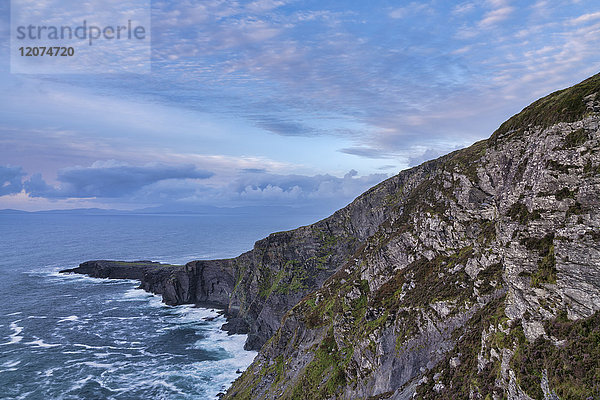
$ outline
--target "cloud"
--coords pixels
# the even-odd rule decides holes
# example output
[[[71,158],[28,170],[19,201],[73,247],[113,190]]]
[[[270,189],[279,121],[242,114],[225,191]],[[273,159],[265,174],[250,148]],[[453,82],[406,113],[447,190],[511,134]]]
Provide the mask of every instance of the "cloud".
[[[23,186],[27,194],[31,197],[58,198],[65,197],[63,198],[74,197],[78,196],[60,196],[60,190],[47,184],[42,177],[41,173],[34,173],[28,180],[24,182]]]
[[[230,200],[241,200],[245,203],[249,202],[259,202],[263,204],[270,202],[274,202],[278,204],[299,204],[310,202],[330,201],[343,203],[349,201],[376,184],[387,178],[388,174],[372,174],[364,176],[358,176],[358,171],[351,170],[341,178],[327,174],[311,176],[290,174],[286,175],[270,174],[266,173],[248,174],[241,176],[229,185],[225,194],[231,196]]]
[[[23,189],[22,179],[25,175],[25,173],[21,167],[15,166],[0,166],[0,196],[18,193]]]
[[[251,12],[257,13],[261,13],[275,9],[280,7],[286,4],[286,1],[276,0],[256,0],[247,5],[247,10]]]
[[[600,19],[600,12],[593,12],[595,13],[590,13],[582,15],[576,18],[569,20],[569,24],[574,25],[578,25],[582,24],[599,19]]]
[[[240,169],[233,177],[213,174],[199,169],[192,165],[172,165],[154,164],[135,166],[115,161],[95,162],[91,167],[70,167],[59,171],[56,184],[50,184],[38,173],[32,175],[21,186],[21,179],[25,175],[20,168],[2,168],[0,172],[8,179],[13,179],[16,185],[10,193],[21,192],[30,199],[45,200],[59,203],[64,200],[85,202],[88,206],[96,202],[104,207],[111,202],[130,208],[166,205],[167,207],[175,205],[179,207],[208,205],[215,206],[277,205],[322,207],[331,210],[344,205],[360,194],[388,177],[384,172],[360,176],[356,170],[351,170],[341,177],[328,174],[307,175],[269,173],[266,169],[256,168]]]
[[[194,165],[217,173],[215,179],[235,181],[242,168],[244,174],[289,173],[303,167],[301,173],[310,174],[353,167],[376,172],[379,164],[398,164],[398,169],[420,161],[425,148],[450,149],[488,136],[501,122],[540,95],[577,82],[598,69],[598,45],[597,8],[585,1],[575,8],[572,3],[543,1],[531,2],[464,0],[454,3],[422,2],[436,7],[432,15],[418,2],[405,2],[403,7],[364,7],[352,2],[341,8],[330,2],[285,2],[274,0],[227,1],[217,0],[155,1],[153,32],[153,75],[83,78],[57,76],[46,78],[7,75],[0,119],[9,127],[36,128],[28,137],[0,130],[0,146],[3,162],[21,165],[28,171],[44,171],[44,176],[68,165],[88,165],[97,158],[120,158],[141,166],[149,160]],[[209,186],[214,182],[175,178],[156,181],[141,187],[146,181],[132,184],[136,196],[202,199],[207,193],[218,199],[240,198],[238,189],[229,192]],[[98,194],[115,195],[106,186],[75,184],[75,177],[63,172],[57,183],[32,178],[27,182],[32,190],[57,196]],[[250,185],[246,196],[306,196],[308,188],[295,189],[272,182]],[[324,142],[338,164],[323,157],[323,162],[312,157],[315,144]],[[217,115],[236,124],[224,126],[222,120],[210,124],[222,129],[199,124],[205,115]],[[264,140],[264,129],[277,135],[277,146],[256,146],[256,140]],[[18,110],[28,107],[35,115],[13,123]],[[69,134],[46,134],[67,119]],[[382,9],[385,17],[405,18],[381,25]],[[535,14],[545,3],[551,12],[543,15]],[[88,93],[102,93],[108,101],[103,102]],[[167,104],[171,109],[158,113],[155,106]],[[35,99],[46,99],[57,107],[51,108]],[[141,99],[140,110],[128,107]],[[88,92],[69,91],[83,85]],[[78,115],[86,117],[82,122],[73,122]],[[78,107],[78,103],[90,104],[90,108]],[[115,122],[109,126],[101,125],[105,120]],[[13,105],[21,92],[22,102]],[[71,98],[66,107],[59,101]],[[297,166],[304,158],[312,161]],[[182,114],[195,116],[190,121]],[[44,115],[58,115],[54,120]]]
[[[246,173],[266,173],[267,171],[266,169],[260,168],[245,168],[241,170],[241,172]]]
[[[357,171],[351,170],[342,177],[338,177],[328,174],[308,175],[290,174],[276,174],[259,171],[243,171],[230,182],[220,180],[209,185],[197,181],[179,180],[161,181],[145,187],[133,195],[130,200],[144,202],[151,200],[158,204],[179,204],[179,207],[205,205],[226,207],[249,206],[290,206],[299,207],[308,206],[332,211],[347,204],[357,196],[388,177],[388,174],[381,173],[359,176]]]
[[[549,0],[537,0],[535,4],[531,7],[534,11],[534,15],[539,16],[547,16],[551,8],[551,6],[548,1]]]
[[[466,2],[457,5],[453,8],[452,13],[456,15],[463,15],[468,13],[475,9],[475,4],[472,2]]]
[[[346,154],[355,155],[361,157],[373,159],[383,159],[390,158],[393,156],[380,149],[369,147],[363,146],[365,147],[353,147],[340,149],[339,151]]]
[[[316,136],[319,132],[303,124],[298,122],[281,120],[275,117],[262,117],[258,123],[257,121],[257,126],[273,133],[283,136]]]
[[[410,156],[408,160],[409,167],[417,166],[427,161],[435,159],[447,153],[449,151],[442,151],[434,149],[427,149],[419,155]]]
[[[212,176],[211,172],[196,169],[193,165],[172,166],[160,164],[151,164],[143,166],[134,166],[114,161],[96,162],[90,167],[71,167],[59,171],[57,179],[60,184],[56,187],[47,184],[42,178],[40,174],[34,174],[24,185],[27,192],[33,197],[60,198],[120,198],[132,195],[147,186],[169,180],[200,179],[206,179]]]
[[[484,28],[488,28],[497,24],[509,18],[515,9],[514,7],[508,6],[504,6],[499,8],[492,10],[486,13],[483,18],[479,23],[479,27]]]
[[[428,13],[434,12],[433,11],[430,6],[431,5],[415,2],[413,2],[408,5],[404,7],[400,7],[392,10],[389,14],[390,17],[394,19],[400,19],[423,12]]]
[[[384,171],[385,170],[395,169],[399,168],[395,165],[388,164],[379,167],[376,169]]]

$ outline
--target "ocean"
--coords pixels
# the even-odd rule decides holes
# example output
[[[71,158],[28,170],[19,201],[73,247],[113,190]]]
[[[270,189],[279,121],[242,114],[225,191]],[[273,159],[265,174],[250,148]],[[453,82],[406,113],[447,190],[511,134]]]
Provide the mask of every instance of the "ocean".
[[[291,214],[274,217],[246,215],[92,215],[36,214],[0,214],[0,399],[215,399],[252,361],[256,353],[242,350],[246,335],[229,336],[219,328],[225,321],[215,310],[186,306],[170,307],[162,304],[159,297],[137,289],[137,281],[105,280],[57,273],[62,269],[74,267],[84,261],[94,259],[149,260],[180,264],[193,260],[233,257],[252,248],[254,242],[272,232],[289,229],[315,221],[313,216]]]

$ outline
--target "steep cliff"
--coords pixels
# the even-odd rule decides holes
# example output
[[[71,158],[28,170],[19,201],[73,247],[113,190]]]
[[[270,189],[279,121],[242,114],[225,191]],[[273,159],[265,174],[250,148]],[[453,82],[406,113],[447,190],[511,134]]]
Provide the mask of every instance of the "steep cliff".
[[[583,399],[600,397],[600,167],[600,74],[574,87],[539,100],[502,125],[491,138],[401,174],[396,190],[385,200],[391,205],[384,220],[350,259],[317,290],[307,295],[285,315],[281,326],[261,350],[251,367],[235,382],[225,398],[378,399],[436,398]]]
[[[107,277],[132,277],[141,281],[141,287],[162,295],[168,304],[213,304],[228,309],[232,331],[249,332],[248,348],[261,349],[256,359],[227,392],[226,399],[388,399],[433,398],[583,399],[600,397],[600,154],[600,74],[571,88],[546,96],[506,122],[487,140],[398,174],[363,194],[350,205],[318,223],[287,232],[276,233],[256,243],[254,249],[232,260],[194,261],[184,266],[139,265],[127,274],[109,263],[111,273],[102,272],[106,262],[85,263],[73,271]]]
[[[430,162],[409,173],[403,172],[364,193],[349,205],[323,220],[311,225],[285,232],[274,233],[256,243],[252,250],[232,259],[188,262],[185,266],[166,265],[144,261],[129,262],[100,260],[82,263],[79,267],[61,272],[86,274],[94,277],[122,279],[136,279],[141,281],[140,287],[153,293],[161,294],[165,303],[170,305],[187,304],[208,305],[225,308],[230,321],[224,328],[233,333],[248,333],[246,348],[257,350],[268,340],[279,327],[283,316],[306,295],[316,289],[362,246],[367,238],[374,234],[381,223],[387,219],[393,207],[394,199],[400,187],[407,184],[414,184],[428,173],[434,162]]]

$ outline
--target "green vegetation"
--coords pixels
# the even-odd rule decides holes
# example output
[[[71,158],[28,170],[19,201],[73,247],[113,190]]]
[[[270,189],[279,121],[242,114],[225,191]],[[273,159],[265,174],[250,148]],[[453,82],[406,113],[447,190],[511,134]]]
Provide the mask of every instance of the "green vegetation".
[[[456,347],[433,369],[426,374],[428,381],[417,388],[417,399],[433,399],[442,398],[455,399],[470,398],[470,393],[475,393],[477,398],[486,399],[496,396],[503,398],[503,390],[495,384],[500,377],[500,361],[490,356],[489,351],[483,354],[489,361],[483,370],[478,371],[478,356],[481,350],[482,332],[489,331],[491,327],[496,327],[494,332],[485,341],[487,347],[497,349],[496,353],[505,348],[515,351],[509,366],[515,371],[518,385],[530,396],[535,399],[544,398],[541,386],[542,373],[546,371],[550,388],[563,400],[594,399],[600,397],[600,368],[597,362],[600,357],[600,311],[586,319],[571,322],[563,312],[555,319],[545,322],[545,329],[548,335],[557,339],[557,344],[542,337],[533,342],[528,342],[519,321],[514,321],[512,328],[507,324],[508,319],[504,313],[504,297],[492,302],[476,313],[462,330],[456,331],[454,335],[457,339]],[[439,381],[446,385],[439,394],[432,389],[435,383],[433,376],[438,373]],[[450,365],[450,358],[458,357],[461,364],[453,368]]]
[[[411,274],[411,280],[416,284],[413,289],[407,290],[402,300],[404,306],[422,307],[437,301],[450,300],[466,300],[472,295],[473,283],[463,270],[450,274],[449,270],[460,264],[465,265],[468,260],[474,256],[473,246],[467,246],[448,256],[439,256],[431,260],[423,258],[414,262],[408,267],[400,271],[376,292],[374,298],[374,307],[383,306],[395,311],[398,307],[402,286],[407,280],[407,275]],[[502,273],[502,264],[495,264],[480,272],[478,278],[484,280],[484,285],[494,281],[499,281]]]
[[[315,299],[310,299],[303,304],[309,305],[310,309],[306,310],[304,315],[306,324],[309,329],[314,329],[326,325],[329,321],[333,314],[333,307],[335,303],[335,299],[327,298],[327,300],[323,300],[317,305],[315,305]]]
[[[554,251],[554,246],[550,246],[546,255],[542,259],[539,263],[539,267],[537,271],[532,274],[531,279],[531,285],[534,287],[542,287],[542,284],[546,283],[549,284],[556,284],[556,267],[555,269],[556,261]]]
[[[595,167],[591,160],[588,160],[588,161],[584,167],[583,172],[587,174],[598,175],[600,175],[600,165],[596,165]]]
[[[301,312],[304,316],[306,325],[312,329],[326,325],[338,314],[349,313],[357,324],[361,321],[365,314],[367,307],[367,296],[369,292],[368,281],[359,279],[360,275],[359,271],[355,271],[352,275],[347,275],[342,271],[338,271],[328,285],[324,286],[319,292],[314,292],[307,296],[299,305]],[[354,300],[350,301],[339,294],[342,293],[349,293],[354,288],[358,289],[360,293]],[[316,298],[317,294],[322,300],[317,303]]]
[[[284,283],[283,279],[279,279],[272,289],[280,294],[287,294],[304,290],[308,288],[306,282],[308,278],[308,273],[306,268],[298,261],[294,260],[291,260],[286,262],[283,268],[279,273],[283,276],[287,275],[288,279]]]
[[[562,201],[562,200],[570,198],[571,199],[575,199],[575,196],[577,192],[576,190],[571,190],[568,188],[564,187],[562,188],[556,192],[539,192],[536,196],[541,197],[553,196],[555,197],[557,201]]]
[[[568,134],[565,138],[565,142],[564,149],[568,149],[580,146],[588,140],[588,136],[584,129],[578,129]]]
[[[416,399],[467,399],[472,398],[491,399],[494,394],[502,398],[503,391],[495,383],[500,374],[500,362],[496,360],[491,360],[482,371],[478,371],[478,357],[481,347],[483,331],[489,330],[490,326],[505,325],[507,320],[504,310],[505,304],[505,296],[491,302],[476,313],[468,322],[462,330],[455,331],[457,342],[455,348],[433,369],[426,374],[428,381],[417,388]],[[433,376],[439,373],[439,379],[446,387],[439,393],[432,388],[435,384]],[[507,339],[502,332],[498,332],[490,339],[495,343],[504,344]],[[458,356],[460,364],[454,368],[450,366],[450,359]],[[476,396],[470,396],[472,392]]]
[[[259,263],[258,268],[260,274],[259,285],[259,296],[265,299],[269,298],[272,294],[281,294],[285,295],[303,291],[309,288],[314,274],[320,271],[329,269],[332,257],[336,254],[340,248],[346,249],[351,249],[357,245],[357,239],[350,235],[335,235],[322,228],[312,226],[311,233],[320,244],[318,249],[315,255],[303,261],[290,259],[280,261],[283,265],[270,266],[272,263],[265,265]],[[270,240],[278,240],[283,236],[289,235],[289,232],[282,232],[268,236]],[[266,257],[262,253],[258,253],[259,258]]]
[[[575,191],[572,191],[567,188],[563,188],[556,192],[555,196],[558,201],[561,201],[567,198],[574,198],[575,196]]]
[[[566,216],[567,218],[571,216],[572,215],[579,215],[584,214],[584,212],[582,204],[578,202],[575,202],[575,204],[571,205],[568,210],[567,209]]]
[[[542,287],[542,284],[555,284],[557,279],[556,272],[556,260],[553,243],[555,234],[551,233],[540,239],[536,238],[528,238],[521,240],[528,250],[537,250],[539,255],[541,258],[538,262],[538,270],[531,274],[531,285],[534,287]]]
[[[261,369],[257,371],[258,367],[254,364],[251,364],[249,368],[237,379],[233,383],[228,393],[232,393],[230,397],[233,397],[237,400],[251,400],[253,392],[260,381],[261,380],[256,378],[258,375],[261,379],[266,373],[266,369]]]
[[[539,210],[535,210],[532,212],[530,212],[525,204],[519,202],[515,202],[509,209],[507,215],[512,219],[524,225],[528,223],[529,221],[536,220],[541,218],[541,214]]]
[[[497,143],[499,138],[511,133],[511,136],[516,135],[521,135],[530,127],[538,126],[544,128],[554,125],[560,122],[574,122],[580,120],[588,114],[587,104],[583,99],[587,96],[596,93],[600,91],[600,73],[588,79],[573,87],[555,92],[533,103],[501,125],[494,133],[490,139],[491,143]],[[574,140],[578,138],[573,137]]]
[[[403,197],[404,193],[404,187],[401,187],[399,190],[391,194],[386,195],[384,198],[383,202],[386,206],[390,207],[395,205],[399,203],[400,199]]]
[[[269,367],[268,367],[266,372],[275,376],[271,385],[272,388],[277,385],[284,377],[284,360],[282,355],[280,355],[275,358],[275,362]]]
[[[534,399],[543,398],[540,382],[542,372],[546,369],[550,388],[563,400],[595,399],[600,397],[600,367],[598,363],[600,356],[600,312],[596,312],[592,317],[576,321],[567,320],[565,313],[560,314],[556,319],[546,322],[545,327],[547,334],[565,342],[557,345],[547,339],[540,337],[535,342],[531,343],[522,338],[512,359],[511,366],[516,372],[519,385]]]
[[[182,267],[182,265],[166,264],[155,262],[125,262],[119,261],[114,263],[120,266],[130,266],[143,267],[147,266],[166,267]]]
[[[478,242],[485,245],[489,244],[496,239],[496,226],[494,220],[481,220],[481,230],[478,236]]]
[[[274,279],[272,270],[263,266],[262,264],[258,264],[258,270],[260,274],[260,278],[258,283],[259,285],[258,290],[259,288],[259,296],[264,298],[268,298],[271,294],[273,290],[273,286],[277,280],[277,277]]]
[[[395,349],[398,353],[402,349],[407,340],[413,337],[419,333],[419,325],[421,318],[421,313],[417,310],[401,310],[396,313],[396,331],[395,329],[396,341]]]
[[[239,286],[243,280],[246,275],[247,268],[247,264],[243,264],[236,260],[234,270],[236,274],[236,282],[233,291],[236,292]]]
[[[273,293],[282,294],[286,294],[298,292],[307,289],[308,272],[305,265],[296,260],[288,260],[275,275],[271,269],[265,268],[259,287],[259,296],[266,298],[270,297]]]
[[[565,174],[569,174],[570,169],[574,169],[579,168],[577,165],[567,164],[565,165],[558,162],[554,160],[549,160],[547,163],[547,168],[553,170],[558,171]]]
[[[394,329],[397,351],[402,351],[408,339],[414,337],[427,322],[424,310],[430,311],[433,303],[447,301],[453,313],[475,303],[475,287],[480,296],[496,292],[502,284],[503,265],[497,262],[479,273],[475,283],[462,268],[453,268],[481,255],[496,238],[496,225],[494,220],[470,220],[469,230],[462,239],[477,239],[464,243],[472,246],[447,249],[431,259],[416,256],[411,264],[394,272],[376,292],[370,294],[368,282],[361,280],[361,260],[384,259],[389,240],[406,231],[415,232],[414,226],[427,213],[434,219],[450,221],[449,206],[456,202],[455,194],[464,183],[447,178],[456,172],[463,174],[474,183],[478,182],[477,168],[490,145],[498,143],[498,139],[534,132],[533,127],[546,127],[559,123],[579,120],[588,113],[583,97],[600,91],[600,74],[573,88],[554,93],[534,103],[502,125],[490,139],[442,157],[441,168],[421,169],[410,187],[385,195],[381,193],[383,206],[396,207],[396,211],[352,257],[349,264],[344,265],[335,257],[343,250],[359,246],[343,241],[353,239],[332,234],[323,224],[310,233],[319,245],[311,248],[311,258],[287,262],[279,269],[262,276],[261,297],[298,292],[308,288],[313,273],[336,267],[338,272],[319,289],[309,294],[293,308],[292,316],[301,318],[308,329],[314,329],[313,334],[325,335],[324,339],[309,351],[313,358],[301,371],[292,385],[286,386],[286,359],[281,355],[243,375],[246,382],[256,385],[264,378],[271,384],[272,396],[279,389],[287,389],[281,397],[299,399],[326,399],[338,397],[341,387],[352,384],[355,373],[349,366],[354,344],[367,345],[366,353],[375,352],[378,339],[368,338],[374,332]],[[505,394],[500,385],[500,360],[491,354],[501,353],[501,349],[517,350],[512,362],[519,383],[533,398],[540,398],[541,373],[547,369],[552,388],[564,399],[598,395],[599,369],[590,363],[599,359],[598,313],[593,324],[581,325],[563,320],[547,325],[547,333],[566,340],[564,348],[544,339],[528,344],[518,320],[509,323],[504,311],[506,305],[503,297],[489,303],[453,334],[456,346],[439,365],[427,373],[428,381],[417,389],[419,398],[502,398]],[[557,282],[554,234],[549,234],[541,238],[526,238],[520,242],[537,255],[538,270],[528,274],[533,288]],[[525,199],[521,198],[506,211],[507,217],[523,225],[542,219],[542,210],[528,208]],[[560,201],[566,200],[567,216],[583,214],[582,205],[575,201],[576,193],[567,187],[550,194]],[[587,141],[588,134],[581,128],[564,136],[564,149],[576,148]],[[522,180],[530,160],[522,154],[512,165],[516,180]],[[545,166],[561,173],[581,171],[582,166],[566,165],[552,160]],[[600,167],[588,161],[582,169],[587,173],[598,173]],[[478,356],[481,351],[488,361],[482,369],[478,367]],[[269,345],[282,347],[284,340],[275,336]],[[438,380],[446,386],[438,393],[432,389]],[[300,338],[302,331],[297,330],[284,333]],[[433,380],[436,373],[441,379]],[[391,392],[377,397],[390,396]],[[557,309],[548,305],[550,311]]]
[[[488,148],[488,140],[482,140],[475,143],[467,148],[456,151],[448,155],[449,159],[448,160],[449,165],[455,167],[473,182],[478,182],[477,172],[478,160],[484,156]]]
[[[589,230],[591,231],[586,231],[585,236],[590,236],[593,240],[598,241],[600,241],[600,231],[596,230]]]
[[[291,398],[300,400],[305,399],[328,399],[333,397],[346,382],[345,368],[352,357],[352,349],[344,349],[340,351],[333,336],[333,330],[330,329],[327,335],[314,352],[314,358],[306,367],[298,383],[293,387],[292,391]]]
[[[515,180],[520,181],[522,180],[529,161],[529,160],[526,156],[518,165],[517,170],[515,174]]]

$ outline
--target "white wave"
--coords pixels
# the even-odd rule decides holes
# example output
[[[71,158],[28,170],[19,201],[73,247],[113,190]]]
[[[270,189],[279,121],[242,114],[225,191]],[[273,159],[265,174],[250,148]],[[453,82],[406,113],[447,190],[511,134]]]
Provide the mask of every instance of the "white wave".
[[[36,338],[36,340],[30,342],[26,342],[25,344],[32,345],[42,348],[47,348],[58,347],[62,345],[60,344],[55,344],[45,343],[42,339]]]
[[[2,364],[1,366],[5,368],[12,368],[20,364],[22,362],[19,360],[11,360],[13,361],[8,361]]]
[[[73,346],[80,347],[90,350],[142,350],[142,348],[138,347],[120,347],[105,345],[107,346],[94,346],[83,344],[78,343],[74,343]]]
[[[89,381],[93,379],[93,375],[89,375],[84,378],[78,380],[74,382],[74,385],[70,387],[67,391],[67,393],[72,391],[76,391],[80,389]]]
[[[154,308],[174,308],[166,305],[162,302],[162,296],[148,292],[142,289],[138,289],[136,284],[135,286],[129,289],[124,293],[115,294],[117,295],[113,299],[120,302],[144,302],[148,306]]]
[[[34,391],[30,391],[22,394],[14,400],[23,400],[28,399],[30,394],[34,393]]]
[[[22,312],[12,312],[14,313],[6,314],[6,316],[13,316],[22,314]]]
[[[137,349],[140,350],[141,355],[151,358],[155,358],[168,359],[168,358],[173,356],[173,354],[171,353],[166,352],[162,353],[153,353],[142,348],[143,349]]]
[[[119,296],[123,298],[128,298],[144,300],[147,298],[154,296],[154,295],[150,293],[136,287],[131,287],[124,293]]]
[[[75,321],[79,320],[79,317],[75,315],[71,315],[73,316],[70,316],[63,318],[56,322],[59,323],[64,322]]]
[[[225,318],[221,316],[210,323],[210,329],[206,329],[207,336],[195,342],[193,347],[213,352],[225,352],[229,357],[215,361],[206,360],[198,363],[198,367],[201,371],[201,375],[210,377],[210,382],[205,389],[212,398],[216,398],[218,393],[227,389],[231,384],[239,375],[238,371],[241,372],[248,368],[258,353],[255,351],[248,351],[244,350],[244,345],[248,335],[230,335],[226,332],[220,329],[221,325],[225,322]]]
[[[146,319],[149,317],[145,316],[135,316],[121,317],[111,316],[107,316],[105,317],[101,317],[101,319],[106,320],[118,320],[127,321],[141,319]]]
[[[146,380],[139,382],[139,386],[144,387],[163,387],[167,389],[177,395],[183,396],[187,394],[176,386],[170,383],[165,380],[151,379],[153,380]]]
[[[22,332],[24,328],[20,326],[17,325],[17,323],[22,321],[23,320],[18,320],[10,323],[10,327],[13,331],[13,332],[10,336],[9,334],[10,341],[5,343],[0,344],[1,345],[8,345],[18,343],[23,340],[23,336],[20,335]]]
[[[117,347],[109,346],[93,346],[84,344],[74,343],[73,346],[80,347],[87,349],[97,350],[106,349],[118,349]]]
[[[217,393],[227,389],[239,375],[238,371],[241,372],[245,370],[252,362],[258,353],[254,351],[247,351],[241,350],[235,357],[217,361],[203,361],[202,364],[203,375],[211,377],[210,385],[207,388],[212,397],[216,397]]]
[[[86,275],[74,273],[58,273],[63,268],[56,268],[51,271],[28,271],[27,274],[32,275],[41,275],[47,277],[53,278],[54,281],[61,281],[65,282],[74,281],[78,281],[90,283],[99,283],[107,285],[121,285],[125,284],[134,285],[139,285],[139,281],[135,280],[127,279],[117,279],[97,278]]]
[[[36,276],[57,277],[63,277],[67,275],[58,273],[62,268],[56,265],[45,265],[43,266],[35,268],[37,269],[22,271],[26,274],[30,276]],[[73,267],[68,267],[71,268]]]
[[[104,369],[113,370],[115,366],[115,364],[109,363],[100,363],[91,361],[87,361],[80,364],[95,368],[100,368]]]
[[[218,324],[220,326],[225,323],[225,319],[222,314],[222,312],[220,312],[216,309],[211,309],[198,307],[191,305],[185,305],[183,306],[179,306],[174,310],[173,314],[178,315],[178,322],[184,323],[189,322],[214,322],[214,324]]]
[[[211,329],[207,331],[207,336],[197,341],[194,345],[194,347],[210,351],[216,351],[223,350],[227,352],[232,358],[244,353],[253,353],[242,350],[248,335],[230,335],[226,332],[220,329],[221,320],[219,322],[219,327],[214,327],[217,329]]]

